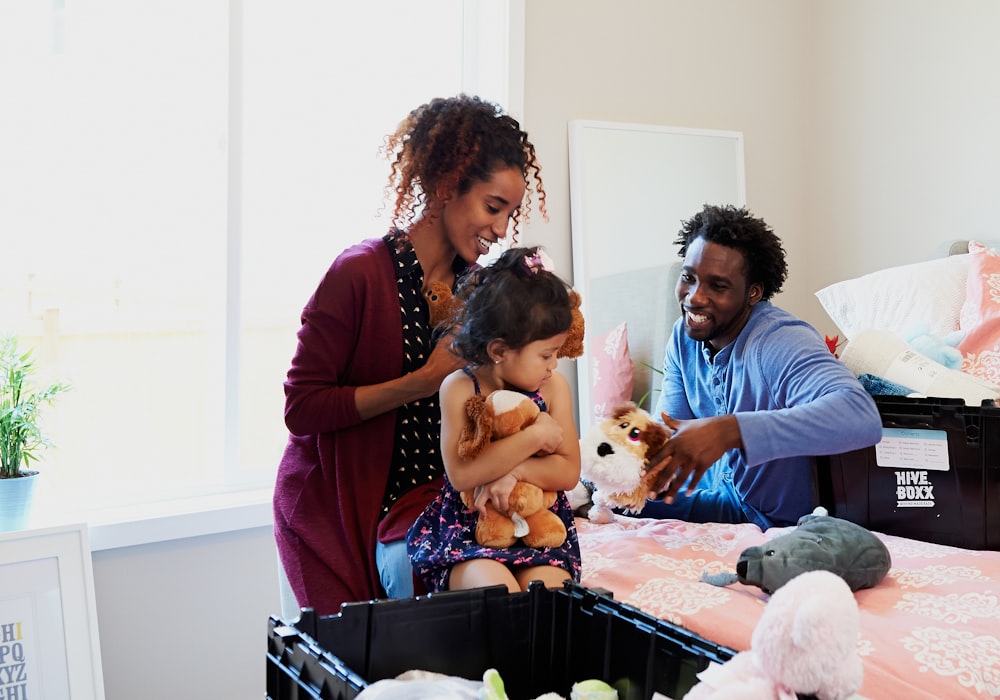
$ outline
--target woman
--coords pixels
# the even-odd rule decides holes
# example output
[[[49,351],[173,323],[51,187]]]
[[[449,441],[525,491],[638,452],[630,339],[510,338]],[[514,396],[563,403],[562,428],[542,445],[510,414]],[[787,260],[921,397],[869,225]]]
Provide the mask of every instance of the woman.
[[[450,287],[494,244],[505,238],[511,220],[515,237],[521,220],[527,217],[534,195],[544,216],[545,197],[534,147],[517,122],[494,105],[473,96],[435,99],[413,110],[387,139],[384,148],[392,167],[387,189],[394,197],[394,226],[384,237],[366,240],[345,250],[332,264],[303,311],[297,349],[285,383],[285,419],[290,435],[278,472],[274,498],[275,535],[281,561],[298,604],[322,614],[336,613],[342,603],[384,597],[410,597],[413,593],[413,576],[404,538],[410,525],[440,490],[444,471],[440,453],[439,388],[443,378],[462,364],[445,342],[434,342],[425,295],[430,286],[443,283]]]

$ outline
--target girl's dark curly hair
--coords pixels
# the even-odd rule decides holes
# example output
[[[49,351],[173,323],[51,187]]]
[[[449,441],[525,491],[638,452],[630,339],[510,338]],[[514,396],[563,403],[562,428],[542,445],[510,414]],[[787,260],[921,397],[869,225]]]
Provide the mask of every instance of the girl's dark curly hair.
[[[780,291],[787,277],[787,266],[784,249],[780,240],[763,220],[752,216],[746,208],[739,208],[731,205],[719,206],[705,204],[701,212],[684,222],[674,243],[680,245],[678,255],[683,259],[691,242],[700,237],[707,241],[738,250],[743,254],[748,284],[759,283],[763,286],[761,300],[767,300]]]
[[[567,284],[553,273],[529,264],[539,251],[538,247],[520,247],[507,250],[492,264],[472,271],[461,280],[456,296],[463,302],[451,324],[456,330],[452,342],[452,350],[474,367],[489,363],[488,344],[498,339],[515,351],[533,342],[568,332],[573,321],[573,309]]]
[[[486,181],[500,167],[517,167],[524,177],[526,188],[524,205],[513,216],[513,239],[516,243],[520,220],[528,220],[534,191],[541,214],[546,217],[545,194],[534,147],[516,120],[505,114],[499,106],[475,96],[461,95],[448,98],[436,98],[414,109],[384,141],[381,151],[390,161],[390,175],[385,194],[393,201],[393,226],[407,229],[431,195],[440,192],[468,193],[474,181]]]

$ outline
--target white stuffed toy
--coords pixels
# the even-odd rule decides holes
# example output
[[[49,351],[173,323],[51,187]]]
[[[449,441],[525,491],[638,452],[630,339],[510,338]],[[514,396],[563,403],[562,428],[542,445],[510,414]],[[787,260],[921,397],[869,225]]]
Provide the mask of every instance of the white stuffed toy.
[[[731,700],[752,698],[762,700],[795,700],[797,694],[813,695],[820,700],[845,700],[855,695],[862,685],[863,667],[857,648],[860,631],[860,617],[855,597],[842,577],[824,570],[816,570],[797,575],[772,595],[752,635],[750,650],[741,652],[725,663],[713,665],[698,675],[700,681],[684,696],[683,700]]]
[[[613,407],[609,415],[590,429],[581,440],[581,483],[569,497],[575,512],[582,512],[587,501],[592,498],[593,505],[586,514],[592,522],[603,524],[611,522],[614,516],[613,509],[621,509],[624,513],[635,514],[641,511],[656,475],[665,467],[647,473],[648,460],[669,440],[669,433],[664,425],[654,420],[650,414],[632,402],[622,402]],[[590,483],[594,489],[592,495],[584,482]]]

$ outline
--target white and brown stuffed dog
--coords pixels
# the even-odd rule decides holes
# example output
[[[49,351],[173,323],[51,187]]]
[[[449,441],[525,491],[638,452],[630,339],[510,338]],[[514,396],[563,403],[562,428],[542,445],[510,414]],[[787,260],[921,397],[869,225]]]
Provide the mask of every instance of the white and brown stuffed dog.
[[[633,402],[623,402],[613,407],[611,413],[587,432],[581,441],[581,484],[588,482],[593,485],[592,504],[587,514],[590,520],[597,523],[609,523],[613,518],[613,509],[618,508],[627,513],[637,513],[642,509],[651,485],[660,469],[644,475],[648,459],[663,447],[669,438],[667,428]],[[573,492],[579,496],[580,486]]]

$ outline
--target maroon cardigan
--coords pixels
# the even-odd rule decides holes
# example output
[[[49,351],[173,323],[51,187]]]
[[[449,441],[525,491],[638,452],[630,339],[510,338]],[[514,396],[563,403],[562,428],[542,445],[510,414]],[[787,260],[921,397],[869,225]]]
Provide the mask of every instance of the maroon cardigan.
[[[355,388],[400,377],[402,365],[401,315],[392,257],[384,241],[371,238],[347,249],[333,262],[302,313],[297,349],[285,382],[285,420],[290,436],[278,470],[273,499],[276,543],[284,568],[300,606],[315,608],[318,614],[338,613],[341,603],[383,597],[374,558],[380,511],[390,468],[396,417],[394,410],[362,422],[354,400]],[[416,518],[437,492],[440,481],[402,499],[392,512],[394,522],[407,523]]]

